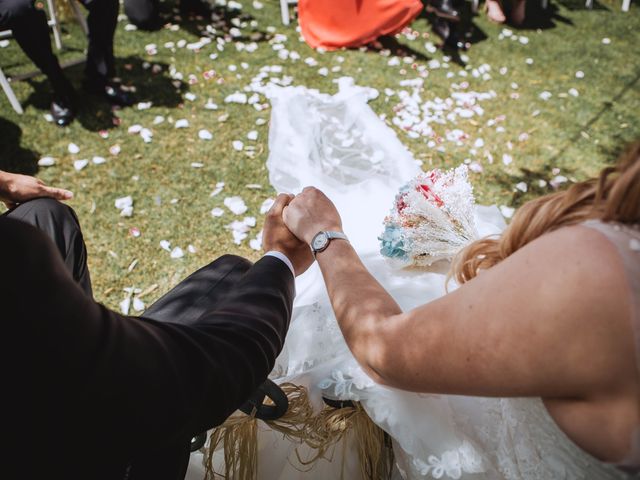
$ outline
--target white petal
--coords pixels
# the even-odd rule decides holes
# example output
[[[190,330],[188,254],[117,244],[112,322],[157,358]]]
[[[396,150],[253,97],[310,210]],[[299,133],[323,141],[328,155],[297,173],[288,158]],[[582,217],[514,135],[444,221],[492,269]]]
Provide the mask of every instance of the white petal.
[[[52,157],[44,157],[38,160],[38,166],[45,167],[53,166],[55,163],[55,159]]]
[[[205,129],[201,129],[198,133],[199,138],[203,140],[210,140],[214,137],[213,136],[209,131]]]
[[[231,197],[227,197],[224,201],[224,205],[233,213],[237,215],[242,214],[246,212],[248,208],[242,198],[236,196]]]
[[[133,200],[131,196],[127,196],[125,197],[117,198],[115,201],[115,207],[120,210],[124,209],[126,207],[131,207],[133,204]]]
[[[120,303],[120,308],[121,312],[124,316],[129,314],[131,299],[128,297],[121,302]]]
[[[181,258],[185,255],[184,254],[183,250],[179,247],[175,247],[171,252],[170,256],[172,257],[170,258],[177,259]]]
[[[145,310],[145,306],[144,302],[140,299],[136,297],[133,300],[133,308],[136,312],[140,312],[144,310]]]
[[[514,208],[502,205],[502,206],[499,207],[502,214],[505,218],[511,218],[513,215],[515,211],[515,209]]]
[[[87,166],[89,162],[87,159],[82,159],[80,160],[75,160],[73,164],[76,171],[80,171],[81,170]]]

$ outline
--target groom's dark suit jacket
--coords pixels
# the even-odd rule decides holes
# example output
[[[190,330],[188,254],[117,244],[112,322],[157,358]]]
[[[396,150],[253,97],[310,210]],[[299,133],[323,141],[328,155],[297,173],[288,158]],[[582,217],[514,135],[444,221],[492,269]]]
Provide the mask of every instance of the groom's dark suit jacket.
[[[11,479],[51,478],[56,479],[112,479],[132,457],[149,452],[155,452],[223,422],[267,377],[282,346],[290,318],[294,293],[293,276],[285,263],[273,257],[264,257],[253,265],[223,302],[191,326],[122,316],[97,303],[83,293],[67,272],[53,243],[33,227],[8,218],[0,218],[0,368],[2,407],[0,430],[3,442],[0,451],[0,478]]]

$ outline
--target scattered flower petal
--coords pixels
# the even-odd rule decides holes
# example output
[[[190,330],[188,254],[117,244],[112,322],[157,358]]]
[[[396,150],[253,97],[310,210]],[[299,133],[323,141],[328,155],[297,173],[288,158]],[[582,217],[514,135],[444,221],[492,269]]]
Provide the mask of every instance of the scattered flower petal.
[[[54,158],[52,157],[43,157],[38,160],[38,166],[45,167],[53,166],[56,162]]]
[[[233,214],[239,215],[245,213],[248,209],[248,208],[242,198],[238,196],[234,196],[232,197],[228,197],[224,199],[224,204]]]

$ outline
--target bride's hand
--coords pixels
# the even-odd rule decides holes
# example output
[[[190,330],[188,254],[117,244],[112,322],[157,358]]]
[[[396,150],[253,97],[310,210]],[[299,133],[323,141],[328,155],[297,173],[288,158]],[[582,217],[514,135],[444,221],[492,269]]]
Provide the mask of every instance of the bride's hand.
[[[296,276],[305,272],[309,267],[313,263],[314,259],[309,246],[301,241],[288,229],[283,220],[283,212],[286,208],[293,198],[293,195],[284,194],[280,194],[267,214],[263,232],[263,245],[265,252],[270,251],[278,251],[284,254],[292,263]]]
[[[298,238],[308,244],[310,244],[316,234],[321,231],[337,231],[342,232],[342,224],[340,216],[336,208],[329,198],[321,191],[313,187],[306,187],[303,191],[292,200],[284,211],[283,217],[285,224],[292,233]]]

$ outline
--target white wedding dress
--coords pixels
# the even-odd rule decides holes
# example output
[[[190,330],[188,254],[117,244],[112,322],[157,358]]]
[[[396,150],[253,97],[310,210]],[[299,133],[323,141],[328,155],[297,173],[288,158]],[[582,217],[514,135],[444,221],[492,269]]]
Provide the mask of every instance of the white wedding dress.
[[[316,264],[296,280],[297,292],[290,329],[282,352],[271,375],[276,383],[290,382],[307,387],[315,407],[322,408],[322,397],[359,401],[373,421],[392,437],[396,463],[395,476],[412,479],[442,478],[487,479],[610,479],[626,477],[618,469],[595,459],[574,445],[555,424],[539,398],[487,398],[411,393],[377,385],[362,371],[345,344],[333,313],[320,271]],[[419,172],[420,167],[391,131],[366,104],[375,91],[352,85],[349,79],[341,79],[339,93],[331,97],[300,87],[273,89],[268,93],[273,105],[269,143],[270,155],[267,164],[272,185],[279,192],[297,192],[307,185],[319,187],[334,201],[342,217],[345,231],[367,268],[406,311],[444,295],[446,265],[431,270],[402,269],[381,256],[377,238],[383,229],[382,223],[400,186]],[[346,450],[337,449],[331,461],[322,459],[301,471],[294,449],[305,450],[259,422],[258,478],[268,480],[360,478],[356,455],[350,451],[352,439],[347,439]],[[476,221],[480,236],[499,234],[505,225],[497,208],[477,206]],[[201,454],[193,454],[188,479],[202,478]]]

